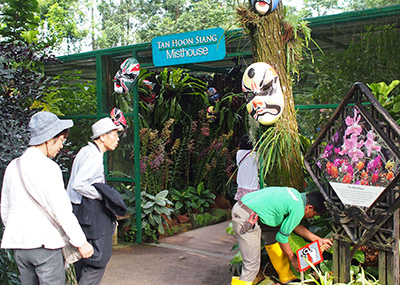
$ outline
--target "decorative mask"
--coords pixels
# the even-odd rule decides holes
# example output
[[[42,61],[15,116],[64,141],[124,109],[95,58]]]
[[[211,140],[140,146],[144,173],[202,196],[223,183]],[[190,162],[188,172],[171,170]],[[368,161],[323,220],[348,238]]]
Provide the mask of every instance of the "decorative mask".
[[[132,57],[131,57],[127,59],[120,65],[120,69],[117,72],[114,79],[114,91],[118,93],[129,93],[133,90],[134,84],[136,80],[138,77],[140,71],[140,67],[139,63],[136,58]]]
[[[220,96],[218,92],[214,87],[210,87],[207,91],[208,99],[209,103],[213,105],[214,104],[220,100]]]
[[[156,95],[153,89],[154,89],[155,83],[151,82],[150,81],[145,79],[146,80],[143,80],[141,85],[139,89],[139,98],[151,106],[153,106],[155,102],[156,96]]]
[[[252,64],[246,69],[242,78],[242,87],[246,100],[246,106],[249,113],[254,119],[265,125],[269,125],[275,123],[282,114],[284,106],[284,99],[278,75],[274,69],[269,64],[262,62],[258,62]]]
[[[110,113],[111,118],[115,125],[119,127],[118,131],[124,131],[124,135],[126,134],[128,127],[126,120],[121,110],[117,108],[113,108]]]
[[[207,108],[207,111],[206,116],[207,120],[211,123],[215,121],[217,118],[216,116],[217,112],[216,112],[214,107],[212,106],[211,106]]]
[[[260,14],[264,16],[274,11],[277,7],[279,3],[279,0],[251,0],[252,5],[255,10]]]

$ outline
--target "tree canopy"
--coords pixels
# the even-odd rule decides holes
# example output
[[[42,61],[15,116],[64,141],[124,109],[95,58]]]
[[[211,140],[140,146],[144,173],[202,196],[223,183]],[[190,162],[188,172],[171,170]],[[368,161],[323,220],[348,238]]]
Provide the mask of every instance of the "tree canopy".
[[[225,29],[232,27],[239,27],[234,25],[235,14],[234,13],[234,8],[229,1],[223,0],[218,1],[204,0],[185,1],[179,0],[156,1],[134,0],[138,9],[136,17],[138,21],[136,33],[138,42],[149,42],[153,37],[168,34],[179,33],[210,28],[217,27],[221,27]]]
[[[11,28],[19,29],[23,26],[34,25],[40,25],[40,29],[29,36],[39,38],[48,42],[53,42],[52,46],[58,54],[67,54],[139,43],[150,42],[153,37],[216,27],[227,29],[239,28],[236,17],[235,8],[241,1],[213,0],[192,0],[186,1],[176,0],[47,0],[31,1],[25,9],[33,12],[29,16],[15,17],[13,12],[18,12],[21,3],[26,2],[21,0],[0,0],[0,9],[3,16],[0,28],[12,34]],[[335,0],[304,0],[304,9],[296,12],[303,17],[321,16],[334,13],[400,4],[400,0],[353,0],[349,1]],[[290,11],[294,14],[296,9],[292,7]],[[287,4],[292,5],[293,0]]]
[[[88,30],[85,26],[85,15],[82,9],[86,4],[79,0],[39,0],[39,15],[41,22],[41,29],[44,37],[48,37],[59,47],[64,46],[67,53],[76,52],[80,52],[80,47],[78,43],[84,39],[88,34]]]
[[[348,11],[353,11],[365,9],[381,7],[394,5],[396,4],[400,4],[400,0],[348,0],[344,1],[336,0],[304,0],[304,4],[305,8],[302,12],[303,15],[307,17],[316,16],[322,16],[332,12],[333,11],[341,12]]]
[[[7,1],[3,0],[0,3],[1,14],[0,15],[0,35],[3,37],[4,41],[22,40],[27,37],[29,32],[37,33],[37,28],[39,25],[39,17],[35,16],[35,13],[38,12],[38,1],[31,1],[17,0]]]

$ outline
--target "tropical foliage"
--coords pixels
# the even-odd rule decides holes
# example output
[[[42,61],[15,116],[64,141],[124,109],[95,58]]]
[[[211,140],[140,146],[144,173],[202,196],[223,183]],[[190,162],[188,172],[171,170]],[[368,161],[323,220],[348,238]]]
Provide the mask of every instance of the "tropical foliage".
[[[175,69],[169,70],[166,68],[155,77],[158,88],[156,91],[156,95],[154,107],[151,117],[151,124],[157,128],[160,128],[168,119],[173,119],[180,124],[189,122],[192,118],[189,114],[196,114],[200,108],[204,106],[205,99],[204,96],[205,83],[191,76],[182,69]]]
[[[344,283],[334,283],[335,276],[331,274],[331,271],[325,269],[328,268],[323,269],[325,263],[318,267],[314,265],[310,262],[306,260],[310,265],[313,271],[312,273],[308,275],[309,277],[301,283],[297,283],[295,282],[291,284],[303,284],[326,285],[347,285]],[[364,269],[360,266],[358,267],[353,267],[351,270],[352,281],[346,284],[348,285],[379,285],[379,282],[373,275],[366,273]]]
[[[271,169],[275,166],[281,169],[287,166],[291,163],[289,158],[293,156],[301,153],[300,146],[300,140],[294,140],[290,130],[286,126],[282,125],[278,122],[280,126],[279,128],[267,128],[265,132],[261,136],[256,146],[258,148],[258,152],[260,156],[264,158],[264,162],[262,168],[263,175],[266,176],[270,173]],[[284,174],[283,174],[276,178],[275,180],[282,179]],[[300,157],[298,157],[297,162],[300,161]],[[271,177],[270,181],[273,181]]]
[[[165,232],[163,225],[169,226],[165,218],[170,218],[173,211],[173,209],[168,205],[172,205],[172,203],[167,197],[169,193],[168,190],[163,190],[158,193],[154,196],[149,194],[144,191],[141,192],[142,224],[142,228],[146,236],[152,237],[152,239],[156,241],[158,236],[157,233],[163,235]]]
[[[38,10],[38,1],[36,0],[31,1],[21,0],[15,0],[8,3],[4,3],[0,2],[1,18],[0,33],[2,37],[2,42],[11,42],[15,40],[20,41],[27,41],[31,42],[36,36],[38,34],[39,18],[35,15]]]
[[[395,55],[400,51],[399,47],[395,42],[399,32],[389,26],[383,26],[379,27],[367,26],[359,41],[354,41],[344,50],[330,50],[322,54],[318,53],[314,54],[314,64],[308,61],[301,66],[300,72],[303,78],[301,83],[294,85],[294,99],[297,105],[322,104],[321,109],[312,110],[308,109],[298,111],[297,116],[299,124],[299,129],[302,134],[310,138],[315,138],[321,129],[327,122],[334,109],[324,109],[322,105],[332,104],[335,109],[350,89],[355,82],[361,82],[368,84],[372,91],[395,120],[399,120],[398,104],[400,89],[396,88],[400,72],[400,64],[399,57]]]
[[[18,1],[6,9],[1,19],[6,25],[0,31],[1,40],[0,47],[0,115],[2,127],[0,133],[1,138],[0,143],[1,160],[0,173],[0,178],[2,178],[5,168],[12,159],[20,155],[26,146],[29,137],[27,125],[31,114],[30,106],[37,100],[42,99],[52,86],[53,80],[43,75],[44,65],[45,62],[49,63],[56,62],[54,58],[46,53],[45,46],[41,44],[36,44],[32,39],[30,35],[35,32],[38,26],[34,13],[28,9],[37,10],[37,5],[36,1],[26,1],[26,7],[23,1]]]
[[[4,249],[0,250],[0,283],[3,284],[19,284],[21,283],[19,279],[19,272],[16,264],[13,257],[11,250],[2,250]],[[3,233],[3,225],[0,220],[0,237],[2,237]]]
[[[171,133],[170,129],[174,121],[175,120],[171,119],[165,123],[164,127],[161,131],[142,128],[140,131],[141,155],[140,154],[141,160],[140,164],[141,170],[141,183],[142,189],[148,193],[155,195],[161,191],[167,189],[168,181],[175,179],[171,176],[173,163],[170,156],[174,156],[177,150],[177,144],[179,144],[179,138],[177,143],[172,146],[170,153],[168,150],[169,145],[168,144],[171,140]]]
[[[0,54],[0,148],[1,155],[0,176],[9,161],[20,154],[26,146],[28,136],[27,125],[32,107],[49,110],[58,114],[83,114],[94,113],[96,109],[96,87],[94,82],[81,82],[79,74],[68,74],[50,79],[43,76],[43,63],[55,60],[45,52],[46,45],[65,44],[67,53],[80,50],[77,44],[88,32],[81,23],[82,10],[93,16],[97,9],[101,14],[100,25],[95,26],[98,18],[92,16],[91,37],[90,42],[93,49],[129,44],[135,41],[148,41],[155,36],[217,26],[234,27],[238,23],[233,17],[233,8],[225,1],[166,1],[162,3],[137,0],[121,1],[100,1],[98,7],[94,0],[91,6],[82,6],[80,1],[54,1],[11,0],[0,2],[1,15],[0,32],[1,37]],[[201,80],[183,69],[165,69],[159,72],[142,71],[138,90],[144,97],[155,96],[148,101],[140,100],[140,126],[142,188],[141,197],[143,228],[145,236],[155,240],[163,233],[167,218],[173,214],[173,209],[183,212],[205,212],[217,193],[228,196],[231,186],[228,181],[234,165],[235,142],[238,135],[237,124],[249,126],[246,110],[232,108],[232,103],[240,97],[227,88],[221,101],[214,106],[217,113],[215,121],[207,118],[206,110],[209,105],[205,92],[211,81]],[[305,72],[303,66],[311,67],[310,72],[315,81],[300,99],[317,103],[337,103],[357,77],[366,82],[395,82],[387,86],[369,84],[379,99],[398,118],[398,89],[394,87],[399,74],[397,35],[391,27],[376,28],[370,27],[359,42],[355,42],[345,51],[326,53],[303,65],[298,65],[311,39],[307,23],[287,13],[282,27],[285,37],[284,70],[296,79]],[[280,129],[266,128],[259,130],[255,123],[249,130],[254,138],[259,134],[261,150],[266,158],[264,168],[267,174],[271,165],[291,165],[286,159],[279,160],[280,156],[291,158],[292,150],[296,150],[301,146],[296,137],[288,137],[287,124],[279,125]],[[1,251],[0,261],[2,266],[1,277],[5,284],[18,279],[15,266],[9,252]],[[134,189],[128,185],[120,188],[131,215],[130,241],[135,233],[133,218],[135,200]],[[91,120],[83,120],[78,123],[78,134],[70,137],[81,141],[89,136]],[[124,112],[132,112],[132,96],[115,94],[114,99]],[[319,116],[304,116],[302,121],[309,122],[309,117],[318,117],[318,127],[329,115],[317,110]],[[123,158],[130,158],[132,147],[131,140],[127,145]],[[301,130],[308,130],[307,137],[313,137],[319,129],[305,127]],[[143,85],[147,78],[152,85],[152,91]],[[363,54],[364,61],[358,60],[359,54]],[[131,178],[127,173],[132,171],[127,169],[124,177]],[[39,34],[38,28],[40,24],[43,34]],[[74,154],[68,153],[70,161]]]
[[[0,142],[0,188],[5,169],[11,160],[21,155],[25,149],[29,140],[28,123],[32,111],[30,107],[34,101],[43,98],[50,88],[52,80],[43,75],[43,64],[46,62],[50,63],[55,61],[53,57],[48,55],[45,49],[45,43],[35,43],[35,37],[37,33],[38,19],[35,15],[38,5],[37,1],[14,1],[8,6],[1,6],[2,9],[0,31]],[[18,271],[11,252],[7,250],[0,250],[0,276],[2,284],[10,284],[19,283]],[[0,235],[2,236],[3,225],[0,224]]]
[[[396,120],[397,124],[400,124],[400,96],[392,95],[391,92],[400,84],[400,80],[394,80],[388,86],[385,82],[375,83],[368,84],[368,86],[371,90],[372,94],[377,98],[380,104],[388,111],[392,118]]]
[[[380,82],[390,83],[395,80],[399,79],[400,70],[399,57],[395,56],[400,52],[400,47],[395,43],[398,36],[398,31],[389,26],[373,27],[375,26],[367,26],[359,41],[353,41],[347,49],[343,50],[331,50],[322,54],[315,55],[315,63],[311,70],[302,70],[302,76],[305,77],[315,78],[311,85],[306,84],[300,91],[301,94],[308,93],[312,96],[304,98],[311,100],[317,104],[325,104],[340,103],[342,98],[350,89],[355,82],[371,83]],[[300,104],[303,102],[301,97],[295,99]],[[394,90],[393,96],[400,91]]]
[[[214,203],[214,200],[216,196],[204,187],[204,181],[197,186],[197,188],[190,186],[186,189],[180,191],[175,189],[171,189],[171,197],[173,202],[175,202],[175,209],[179,211],[181,215],[182,214],[189,213],[193,212],[193,210],[197,210],[202,213],[209,208],[210,204]]]
[[[234,128],[235,124],[241,124],[240,118],[229,106],[236,94],[225,95],[215,107],[217,120],[210,120],[207,116],[206,109],[209,105],[206,93],[207,83],[189,74],[187,70],[179,69],[165,69],[158,72],[152,72],[142,69],[138,79],[140,104],[140,129],[139,133],[140,147],[140,165],[141,187],[146,193],[155,197],[164,190],[169,192],[168,199],[172,201],[173,205],[165,206],[175,210],[174,214],[182,214],[196,212],[205,213],[213,202],[216,194],[225,195],[231,190],[231,183],[227,183],[234,164],[233,158],[235,151],[231,150],[234,139],[233,131],[228,130]],[[123,111],[131,112],[132,97],[127,94],[113,94],[117,106],[122,106]],[[149,215],[144,215],[143,221],[147,226],[143,230],[143,234],[153,239],[163,234],[148,223]],[[133,142],[122,139],[124,146],[124,152],[128,151],[129,155],[124,154],[125,160],[129,157],[134,159]],[[122,192],[130,209],[135,202],[133,190],[128,191],[122,187]],[[134,227],[134,219],[129,219],[130,228],[126,238],[132,241],[136,231]],[[113,170],[112,174],[121,177],[132,178],[126,168],[117,171]],[[132,125],[132,120],[128,117],[128,124]],[[112,160],[116,160],[115,151]],[[124,177],[123,172],[130,175]],[[132,134],[128,131],[128,137]]]
[[[173,204],[169,198],[168,200],[169,190],[161,190],[158,194],[152,195],[144,191],[141,192],[141,212],[142,226],[143,237],[145,241],[157,241],[158,238],[165,233],[165,228],[168,228],[167,219],[170,219],[173,214]],[[135,189],[130,185],[118,183],[115,188],[121,193],[121,196],[127,206],[127,215],[121,223],[122,234],[124,235],[124,239],[129,242],[135,242],[136,234],[138,230],[136,226],[136,219],[135,215],[136,211],[135,206],[136,202],[135,193]]]
[[[191,215],[191,223],[193,227],[194,228],[198,228],[207,226],[225,221],[230,219],[230,211],[225,209],[211,209],[211,211],[203,213],[204,214],[197,214]]]
[[[186,189],[192,185],[199,185],[205,181],[205,187],[215,193],[224,193],[227,188],[226,183],[229,177],[227,175],[232,167],[232,155],[228,149],[228,146],[231,142],[233,133],[212,133],[212,127],[205,117],[204,111],[200,111],[198,120],[189,121],[190,125],[188,126],[180,124],[175,124],[175,136],[177,136],[176,129],[180,128],[187,135],[175,138],[171,130],[176,120],[170,119],[164,123],[164,127],[159,131],[155,129],[142,128],[140,132],[141,154],[141,170],[142,186],[147,192],[155,194],[164,189]]]

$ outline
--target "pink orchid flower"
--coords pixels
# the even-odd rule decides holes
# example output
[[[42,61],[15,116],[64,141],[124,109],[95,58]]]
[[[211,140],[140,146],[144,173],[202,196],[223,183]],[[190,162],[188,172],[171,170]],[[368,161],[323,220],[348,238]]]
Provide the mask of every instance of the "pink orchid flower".
[[[352,118],[349,116],[347,117],[345,121],[347,126],[348,126],[345,132],[345,136],[352,134],[360,135],[362,131],[362,127],[358,124],[361,118],[361,116],[358,116],[358,112],[355,108],[354,110],[354,118]]]
[[[378,142],[374,141],[374,134],[373,130],[370,130],[367,134],[367,139],[365,143],[365,145],[367,149],[367,156],[370,156],[373,150],[378,151],[378,153],[381,149],[381,146],[376,143]]]
[[[344,144],[342,146],[342,150],[339,155],[344,155],[346,154],[351,158],[353,162],[357,162],[360,158],[364,157],[364,153],[360,150],[364,143],[363,139],[359,142],[357,142],[357,135],[353,134],[352,134],[350,138],[351,139],[346,139],[344,140]]]

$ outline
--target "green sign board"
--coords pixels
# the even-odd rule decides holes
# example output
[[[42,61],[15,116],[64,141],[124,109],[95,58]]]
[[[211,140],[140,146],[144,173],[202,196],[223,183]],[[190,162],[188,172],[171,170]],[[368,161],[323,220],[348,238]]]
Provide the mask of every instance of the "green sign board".
[[[214,28],[210,29],[184,33],[155,37],[152,41],[152,48],[153,62],[155,66],[166,66],[191,63],[202,62],[215,61],[223,59],[226,55],[225,38],[225,31],[221,28]]]

